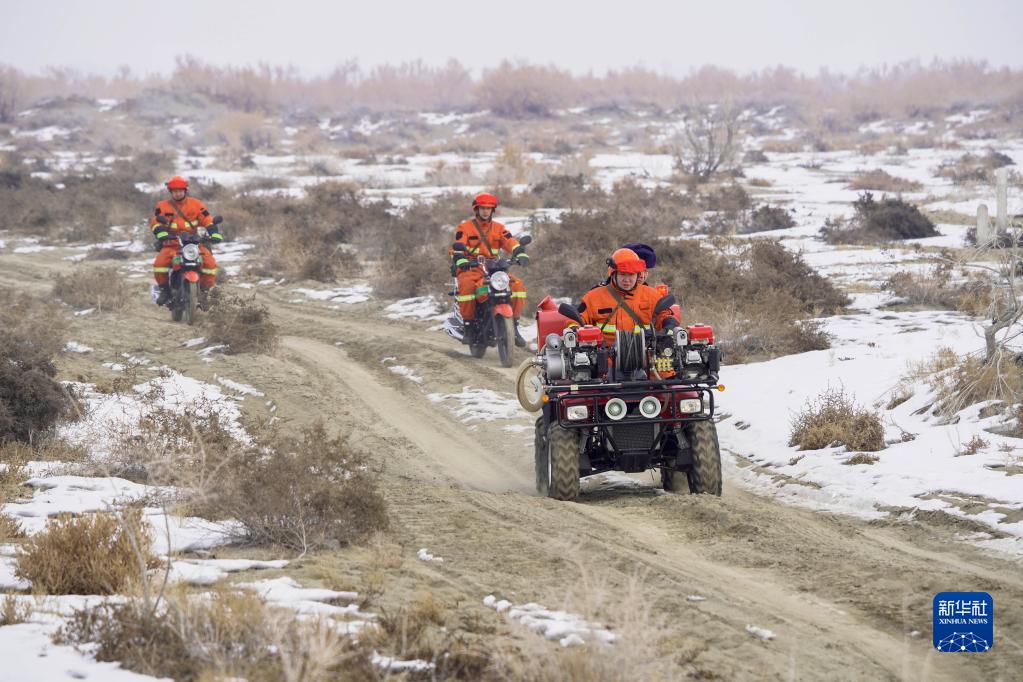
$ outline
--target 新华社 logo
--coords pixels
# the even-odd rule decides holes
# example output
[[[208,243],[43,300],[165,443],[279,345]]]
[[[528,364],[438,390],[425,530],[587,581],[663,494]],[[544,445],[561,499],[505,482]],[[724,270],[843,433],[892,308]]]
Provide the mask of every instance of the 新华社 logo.
[[[973,652],[985,652],[991,649],[994,643],[994,605],[992,596],[985,592],[942,592],[935,595],[933,602],[933,643],[935,648],[942,652],[958,653]]]

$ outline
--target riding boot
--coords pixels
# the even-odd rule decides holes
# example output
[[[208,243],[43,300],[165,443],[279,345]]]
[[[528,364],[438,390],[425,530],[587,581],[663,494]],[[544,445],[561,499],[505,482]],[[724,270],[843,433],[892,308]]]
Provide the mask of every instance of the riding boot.
[[[519,329],[519,322],[518,318],[513,318],[514,326],[514,342],[516,347],[522,348],[526,347],[527,343],[525,339],[522,336]]]
[[[160,285],[159,295],[156,301],[156,305],[160,306],[164,306],[170,302],[172,298],[172,293],[169,285]]]
[[[200,287],[199,291],[198,302],[198,306],[201,310],[205,311],[209,311],[209,303],[210,289],[208,288]]]

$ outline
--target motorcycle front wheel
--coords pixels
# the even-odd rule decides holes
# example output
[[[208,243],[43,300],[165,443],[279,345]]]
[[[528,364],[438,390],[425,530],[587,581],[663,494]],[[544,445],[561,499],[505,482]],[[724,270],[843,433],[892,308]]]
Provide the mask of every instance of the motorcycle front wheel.
[[[497,314],[494,318],[494,333],[500,361],[502,366],[507,368],[512,366],[511,344],[514,332],[512,328],[512,319]]]
[[[184,322],[190,326],[194,324],[198,295],[198,285],[190,281],[185,281],[182,295],[182,303]]]

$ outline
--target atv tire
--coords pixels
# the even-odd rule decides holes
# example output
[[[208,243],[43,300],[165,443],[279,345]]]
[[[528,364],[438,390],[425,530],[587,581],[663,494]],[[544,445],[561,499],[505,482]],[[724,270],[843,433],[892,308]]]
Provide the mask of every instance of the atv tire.
[[[686,435],[692,450],[692,466],[685,474],[690,492],[694,494],[711,494],[720,496],[722,491],[722,476],[719,444],[715,425],[710,419],[693,423],[688,427]],[[680,472],[672,472],[675,479],[681,479]]]
[[[579,443],[577,431],[562,428],[553,422],[548,428],[546,439],[547,470],[545,476],[547,484],[547,496],[554,499],[566,501],[575,501],[579,494]]]
[[[548,454],[544,418],[541,416],[536,420],[534,430],[534,449],[535,483],[536,490],[538,494],[545,497],[548,496],[549,486],[548,475]]]

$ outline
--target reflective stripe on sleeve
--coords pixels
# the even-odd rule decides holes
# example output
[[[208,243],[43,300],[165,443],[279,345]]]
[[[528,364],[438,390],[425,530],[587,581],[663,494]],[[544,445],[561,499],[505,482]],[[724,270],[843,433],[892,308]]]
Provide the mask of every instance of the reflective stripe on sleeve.
[[[467,295],[460,295],[456,296],[456,301],[461,302],[466,302],[471,301],[475,299],[475,294],[469,294]]]

